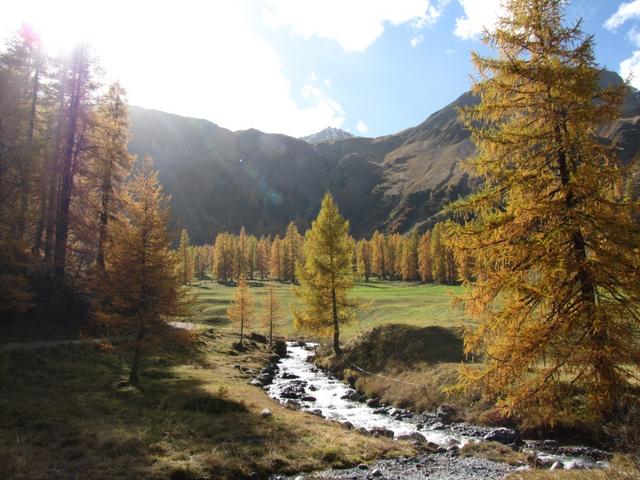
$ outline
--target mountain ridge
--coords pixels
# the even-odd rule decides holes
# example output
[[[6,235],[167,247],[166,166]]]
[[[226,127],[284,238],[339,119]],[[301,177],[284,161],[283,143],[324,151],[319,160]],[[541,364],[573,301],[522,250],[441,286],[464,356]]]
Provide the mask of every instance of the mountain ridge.
[[[194,119],[136,107],[130,107],[131,133],[130,152],[141,156],[148,153],[154,158],[166,191],[171,194],[175,226],[187,227],[195,243],[210,243],[218,232],[226,230],[237,232],[242,225],[257,235],[282,233],[289,221],[293,221],[302,229],[306,229],[318,211],[320,200],[325,191],[332,192],[344,216],[350,220],[352,235],[369,236],[376,229],[403,233],[415,228],[424,231],[440,219],[443,205],[471,192],[479,183],[461,169],[460,162],[476,151],[469,132],[458,119],[457,109],[478,102],[470,92],[465,92],[454,101],[430,115],[420,124],[397,133],[375,138],[356,137],[312,143],[285,135],[264,133],[254,129],[233,132],[206,120]],[[602,128],[601,136],[620,143],[622,158],[626,161],[636,154],[640,146],[640,93],[631,88],[619,120]],[[603,71],[602,85],[623,82],[616,73]]]

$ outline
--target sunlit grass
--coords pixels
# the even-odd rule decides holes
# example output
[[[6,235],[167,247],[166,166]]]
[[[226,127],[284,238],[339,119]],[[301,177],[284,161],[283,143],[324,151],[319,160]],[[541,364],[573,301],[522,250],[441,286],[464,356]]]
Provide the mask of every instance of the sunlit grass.
[[[436,325],[450,327],[462,327],[465,318],[463,312],[452,304],[453,296],[462,293],[464,287],[427,284],[413,282],[376,281],[357,282],[351,296],[360,304],[356,322],[342,328],[342,335],[345,340],[380,325],[391,323],[399,323],[418,326]],[[226,311],[235,287],[221,284],[211,281],[203,281],[192,285],[191,290],[197,298],[197,304],[201,310],[198,315],[198,321],[214,326],[225,331],[234,331],[237,327],[229,322]],[[283,318],[277,327],[278,334],[289,336],[304,335],[304,332],[296,332],[293,327],[293,321],[290,306],[296,302],[292,290],[292,285],[274,282],[251,281],[250,287],[255,299],[256,307],[252,328],[258,330],[267,331],[261,324],[262,305],[266,297],[267,285],[274,285],[282,307]]]

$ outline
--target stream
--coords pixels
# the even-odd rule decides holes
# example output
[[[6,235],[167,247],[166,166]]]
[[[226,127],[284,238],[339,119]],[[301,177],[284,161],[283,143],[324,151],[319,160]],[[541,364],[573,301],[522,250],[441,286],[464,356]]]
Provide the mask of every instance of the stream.
[[[282,404],[290,404],[300,409],[344,424],[351,428],[391,437],[391,431],[394,438],[415,439],[419,433],[426,441],[439,446],[442,454],[456,455],[458,448],[469,442],[480,442],[495,429],[459,423],[440,422],[434,413],[415,414],[406,410],[378,405],[371,406],[364,402],[352,399],[358,396],[353,389],[339,379],[318,368],[310,361],[315,353],[315,344],[300,342],[287,342],[288,354],[278,362],[272,381],[263,386],[269,395]],[[547,467],[570,469],[577,468],[604,468],[608,465],[606,452],[587,447],[560,445],[554,441],[533,441],[525,440],[520,448],[525,452],[534,453],[541,464]]]

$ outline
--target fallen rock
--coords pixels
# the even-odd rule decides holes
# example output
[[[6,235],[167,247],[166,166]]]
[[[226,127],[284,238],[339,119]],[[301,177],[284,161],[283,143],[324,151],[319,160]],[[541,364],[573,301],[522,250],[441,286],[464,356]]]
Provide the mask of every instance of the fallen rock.
[[[284,372],[281,377],[283,379],[296,379],[301,378],[297,375],[289,372]]]
[[[267,418],[272,416],[272,412],[268,409],[267,410],[266,408],[262,410],[260,415],[261,415],[262,418]]]
[[[369,466],[366,464],[362,463],[358,465],[357,468],[361,470],[368,470]]]
[[[381,477],[383,475],[381,471],[380,470],[376,468],[377,469],[372,470],[370,474],[373,477]]]

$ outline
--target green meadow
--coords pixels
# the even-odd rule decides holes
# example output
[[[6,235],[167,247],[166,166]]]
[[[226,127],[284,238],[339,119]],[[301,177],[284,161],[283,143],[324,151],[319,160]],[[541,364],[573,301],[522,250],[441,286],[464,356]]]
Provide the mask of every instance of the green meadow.
[[[400,323],[417,326],[461,327],[465,319],[464,312],[458,307],[453,305],[454,296],[463,294],[463,287],[409,282],[372,280],[368,282],[357,282],[352,292],[352,298],[358,303],[357,318],[353,323],[342,328],[342,336],[345,340],[380,325],[391,323]],[[234,331],[237,327],[228,320],[226,310],[232,298],[235,287],[206,280],[192,285],[191,290],[197,299],[198,312],[195,320],[219,328],[225,331]],[[278,324],[275,334],[289,336],[304,336],[306,332],[299,332],[294,329],[291,309],[296,303],[292,285],[275,282],[251,281],[250,288],[254,297],[255,311],[249,331],[267,331],[262,323],[263,307],[268,285],[274,285],[281,305],[282,319]]]

